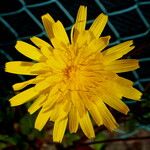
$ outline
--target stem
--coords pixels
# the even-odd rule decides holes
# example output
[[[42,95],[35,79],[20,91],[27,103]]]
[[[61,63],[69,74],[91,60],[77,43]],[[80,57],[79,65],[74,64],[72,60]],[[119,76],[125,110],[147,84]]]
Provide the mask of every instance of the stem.
[[[124,138],[118,138],[105,140],[99,141],[90,142],[84,143],[80,143],[80,145],[89,145],[103,143],[108,143],[115,142],[126,141],[130,141],[137,140],[135,141],[140,140],[150,139],[150,136],[146,136],[144,137],[138,137]]]

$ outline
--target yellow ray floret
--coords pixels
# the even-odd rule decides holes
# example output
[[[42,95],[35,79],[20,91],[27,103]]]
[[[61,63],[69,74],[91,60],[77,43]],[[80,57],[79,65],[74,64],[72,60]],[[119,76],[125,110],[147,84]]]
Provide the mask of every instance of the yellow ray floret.
[[[139,68],[138,60],[132,59],[121,59],[121,57],[128,53],[134,48],[133,41],[127,41],[107,49],[105,48],[109,45],[110,36],[101,37],[101,35],[109,17],[104,14],[100,14],[95,20],[89,29],[86,29],[87,7],[83,6],[80,6],[75,23],[72,28],[70,40],[63,25],[59,20],[55,22],[53,18],[48,14],[42,15],[42,21],[47,34],[51,43],[46,42],[39,38],[34,36],[31,40],[35,46],[34,46],[22,41],[17,41],[16,48],[20,53],[33,60],[32,62],[14,61],[5,63],[5,71],[16,74],[31,75],[32,79],[19,83],[13,84],[13,89],[16,91],[22,90],[29,85],[33,85],[30,88],[23,91],[10,99],[11,106],[17,106],[30,101],[32,103],[28,109],[28,113],[32,114],[40,109],[40,111],[35,122],[35,129],[42,130],[48,120],[54,122],[53,137],[53,142],[61,142],[65,133],[66,128],[68,127],[70,132],[73,133],[77,132],[78,128],[80,127],[86,136],[91,139],[95,137],[92,121],[99,126],[103,125],[110,130],[113,131],[118,128],[118,124],[108,108],[107,105],[122,113],[127,114],[129,110],[128,106],[122,101],[123,97],[135,100],[140,100],[142,93],[133,87],[133,82],[127,79],[121,77],[116,73],[128,72]]]
[[[53,23],[55,23],[54,19],[49,15],[51,14],[46,13],[48,14],[43,15],[42,17],[42,21],[47,34],[50,40],[54,35],[53,34],[52,27]]]
[[[34,59],[32,60],[40,61],[40,60],[42,57],[42,55],[39,50],[35,47],[25,42],[21,41],[17,41],[17,43],[15,47],[18,51],[29,58]]]

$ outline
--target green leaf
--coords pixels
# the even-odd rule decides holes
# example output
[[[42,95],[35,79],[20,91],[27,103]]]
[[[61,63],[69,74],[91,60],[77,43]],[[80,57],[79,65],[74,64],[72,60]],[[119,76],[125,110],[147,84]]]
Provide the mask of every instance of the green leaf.
[[[31,130],[33,131],[28,135],[28,137],[30,140],[34,140],[36,138],[44,138],[45,134],[44,129],[43,131],[39,131],[35,129]]]
[[[33,117],[28,114],[24,116],[20,121],[20,126],[22,134],[27,135],[31,132],[34,127],[34,122]]]
[[[7,148],[7,144],[0,142],[0,148],[1,150],[5,148]]]
[[[66,133],[65,136],[63,144],[65,148],[66,147],[72,145],[74,141],[76,141],[80,139],[80,136],[76,134]]]
[[[107,139],[105,138],[107,138],[105,134],[101,132],[102,133],[98,133],[96,136],[95,140],[93,141],[102,141]],[[104,145],[104,143],[100,143],[98,144],[93,144],[91,147],[95,150],[101,150]]]
[[[11,137],[7,135],[0,135],[0,141],[2,141],[6,143],[13,144],[11,145],[16,145],[17,142],[15,138],[13,137]]]

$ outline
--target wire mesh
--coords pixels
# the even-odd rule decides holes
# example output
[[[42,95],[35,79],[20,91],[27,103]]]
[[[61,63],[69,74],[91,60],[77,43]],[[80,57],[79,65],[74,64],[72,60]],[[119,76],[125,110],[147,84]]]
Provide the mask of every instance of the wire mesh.
[[[91,0],[83,1],[75,0],[71,1],[63,0],[40,0],[36,1],[32,0],[18,0],[11,2],[6,0],[4,5],[7,5],[6,10],[1,4],[0,15],[0,51],[0,58],[5,61],[9,61],[16,60],[18,55],[10,50],[15,44],[16,40],[26,40],[35,35],[39,37],[45,38],[45,32],[42,25],[40,17],[41,16],[46,13],[50,13],[56,21],[58,19],[64,23],[66,30],[70,30],[74,20],[79,5],[83,4],[88,6],[88,14],[87,27],[93,22],[94,18],[102,12],[109,16],[109,20],[106,28],[104,31],[103,35],[108,35],[109,33],[112,37],[111,44],[109,45],[114,45],[124,41],[132,39],[135,40],[135,43],[143,45],[142,42],[146,40],[148,41],[150,30],[150,15],[149,11],[150,7],[150,0],[127,0],[122,2],[122,0],[113,0],[115,1],[107,0]],[[145,91],[145,87],[150,81],[149,67],[150,59],[149,55],[149,50],[144,47],[139,47],[145,51],[140,50],[138,57],[142,67],[136,71],[133,71],[131,76],[135,82],[135,86],[141,90],[141,91]],[[149,125],[140,125],[133,133],[123,134],[122,137],[127,137],[135,134],[138,130],[142,128],[146,129],[150,131]],[[24,76],[18,76],[20,80],[24,80]],[[149,42],[145,44],[149,45]]]

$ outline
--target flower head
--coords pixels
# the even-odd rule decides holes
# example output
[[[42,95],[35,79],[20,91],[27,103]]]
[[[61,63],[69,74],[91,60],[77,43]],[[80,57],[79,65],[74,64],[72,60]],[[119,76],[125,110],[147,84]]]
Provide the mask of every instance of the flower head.
[[[104,50],[109,44],[110,36],[101,37],[101,34],[107,22],[108,18],[106,15],[102,14],[99,15],[88,30],[85,29],[86,24],[87,10],[86,6],[80,6],[77,15],[76,21],[71,30],[71,38],[70,41],[65,30],[61,22],[59,21],[55,21],[48,13],[41,17],[46,31],[50,40],[51,44],[44,41],[37,37],[32,37],[31,40],[35,45],[35,46],[29,44],[22,41],[17,41],[16,48],[22,54],[33,60],[32,62],[15,61],[6,63],[6,72],[33,76],[33,78],[24,82],[14,84],[12,88],[16,91],[21,90],[31,84],[33,86],[11,98],[10,100],[11,106],[17,106],[27,102],[32,101],[32,103],[28,110],[30,114],[32,114],[39,109],[40,111],[35,122],[35,128],[41,130],[49,119],[54,122],[53,139],[56,142],[61,142],[65,132],[67,125],[71,133],[77,132],[79,125],[88,138],[94,138],[95,136],[91,118],[93,119],[98,126],[102,125],[106,126],[109,130],[114,130],[119,126],[107,107],[106,104],[120,112],[126,114],[129,110],[126,104],[124,104],[120,98],[125,97],[130,99],[139,100],[141,96],[141,93],[133,87],[133,82],[121,77],[116,73],[120,73],[134,70],[139,68],[138,61],[134,59],[119,59],[134,48],[132,40],[125,42]]]

